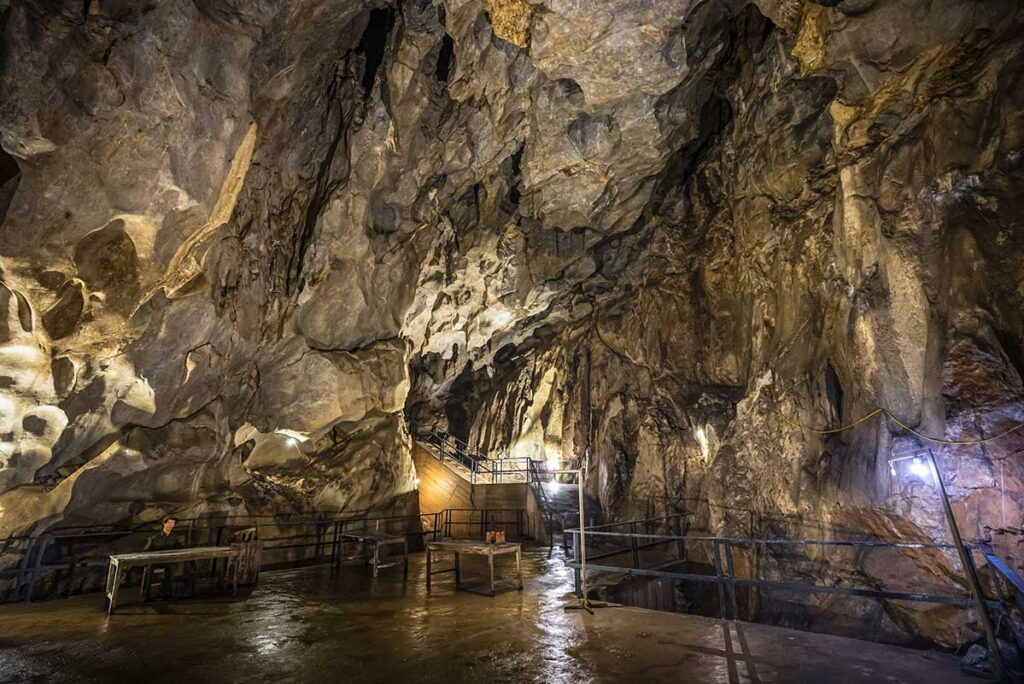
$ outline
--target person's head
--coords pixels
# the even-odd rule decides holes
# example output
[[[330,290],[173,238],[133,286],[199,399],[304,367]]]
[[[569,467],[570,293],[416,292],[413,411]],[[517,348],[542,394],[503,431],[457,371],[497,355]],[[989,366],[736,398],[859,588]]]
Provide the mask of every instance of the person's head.
[[[177,522],[176,518],[169,516],[164,518],[162,526],[163,532],[166,534],[170,534],[173,530]]]

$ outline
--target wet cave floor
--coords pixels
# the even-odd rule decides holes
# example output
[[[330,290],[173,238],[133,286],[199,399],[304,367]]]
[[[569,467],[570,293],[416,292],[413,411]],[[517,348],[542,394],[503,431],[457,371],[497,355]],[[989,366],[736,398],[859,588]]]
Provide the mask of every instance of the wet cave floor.
[[[222,598],[164,603],[124,603],[113,617],[104,615],[100,593],[70,599],[0,607],[0,682],[297,682],[301,681],[354,682],[784,682],[977,682],[959,673],[954,657],[778,628],[630,608],[600,608],[594,615],[563,610],[572,578],[559,556],[531,550],[524,553],[525,589],[487,597],[453,590],[451,574],[437,576],[430,595],[425,588],[423,554],[413,554],[408,582],[403,584],[401,568],[384,569],[375,581],[363,567],[344,567],[334,575],[327,566],[264,573],[258,589],[245,600]],[[509,566],[499,560],[499,574]]]

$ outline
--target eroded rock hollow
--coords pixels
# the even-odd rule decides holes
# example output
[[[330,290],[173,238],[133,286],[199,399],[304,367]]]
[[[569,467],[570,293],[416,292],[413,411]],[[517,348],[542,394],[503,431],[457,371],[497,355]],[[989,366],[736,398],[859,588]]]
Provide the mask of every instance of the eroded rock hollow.
[[[163,514],[322,512],[415,508],[410,426],[440,426],[481,449],[590,463],[586,491],[609,520],[683,513],[690,529],[743,537],[946,539],[949,532],[934,488],[891,476],[889,460],[930,447],[941,466],[965,537],[992,538],[1012,557],[1024,509],[1024,431],[979,444],[943,444],[991,438],[1024,421],[1024,246],[1024,11],[1016,0],[620,0],[403,0],[399,2],[227,0],[0,1],[4,28],[0,116],[0,536],[66,524],[158,519]],[[806,563],[837,578],[906,579],[938,593],[957,585],[952,558],[837,563],[810,555]],[[921,634],[947,645],[970,640],[960,611],[890,607],[845,616],[891,634]],[[825,598],[805,611],[863,611]],[[843,427],[885,408],[849,430],[824,435],[807,429]]]

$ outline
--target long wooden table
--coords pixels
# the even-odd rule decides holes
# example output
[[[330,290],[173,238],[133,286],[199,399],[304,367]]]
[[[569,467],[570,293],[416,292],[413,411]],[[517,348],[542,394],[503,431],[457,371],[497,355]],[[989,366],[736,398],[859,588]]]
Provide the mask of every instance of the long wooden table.
[[[521,565],[521,546],[517,543],[491,544],[472,540],[450,539],[444,539],[427,543],[427,566],[426,575],[428,592],[430,588],[433,575],[454,572],[456,589],[495,596],[494,556],[515,553],[515,562],[517,589],[521,591],[523,587]],[[486,556],[488,560],[489,574],[488,592],[482,592],[461,583],[461,558],[463,554]],[[439,552],[449,552],[454,553],[454,567],[437,570],[433,569],[433,555]]]
[[[224,558],[235,558],[239,553],[238,549],[228,546],[214,547],[210,546],[156,551],[149,551],[111,555],[106,586],[106,596],[108,603],[108,614],[112,614],[116,608],[120,587],[126,570],[132,567],[147,567],[157,564],[167,564]],[[232,581],[233,593],[237,591],[239,564],[235,562]]]
[[[354,531],[340,534],[341,539],[360,543],[371,546],[373,550],[371,560],[374,578],[378,577],[379,569],[393,567],[398,565],[398,561],[381,564],[381,548],[393,545],[402,545],[404,573],[404,577],[408,576],[409,558],[407,536],[391,536],[365,532]]]

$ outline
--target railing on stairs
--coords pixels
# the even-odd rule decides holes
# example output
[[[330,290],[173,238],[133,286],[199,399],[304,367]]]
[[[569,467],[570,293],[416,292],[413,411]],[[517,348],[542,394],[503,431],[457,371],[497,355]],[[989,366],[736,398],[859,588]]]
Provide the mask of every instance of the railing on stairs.
[[[549,551],[554,549],[554,532],[564,530],[562,522],[555,517],[552,504],[543,485],[554,480],[554,475],[547,471],[544,461],[524,457],[492,456],[473,449],[464,441],[434,426],[430,427],[429,431],[420,432],[411,424],[410,431],[436,450],[434,454],[440,462],[448,465],[456,472],[475,484],[525,483],[534,490],[545,524],[545,529],[549,542]],[[563,546],[567,545],[563,535]]]
[[[542,477],[542,462],[531,460],[529,465],[530,475],[530,483],[533,488],[538,500],[545,522],[545,528],[549,543],[549,556],[553,552],[554,544],[554,536],[556,525],[556,521],[553,512],[553,507],[544,487],[544,480]],[[563,536],[563,547],[564,545],[564,534]],[[560,525],[562,521],[558,521]]]
[[[436,450],[434,454],[441,462],[446,464],[473,484],[496,484],[529,482],[531,459],[525,457],[493,456],[473,449],[464,441],[432,426],[429,431],[419,435],[422,440]]]

